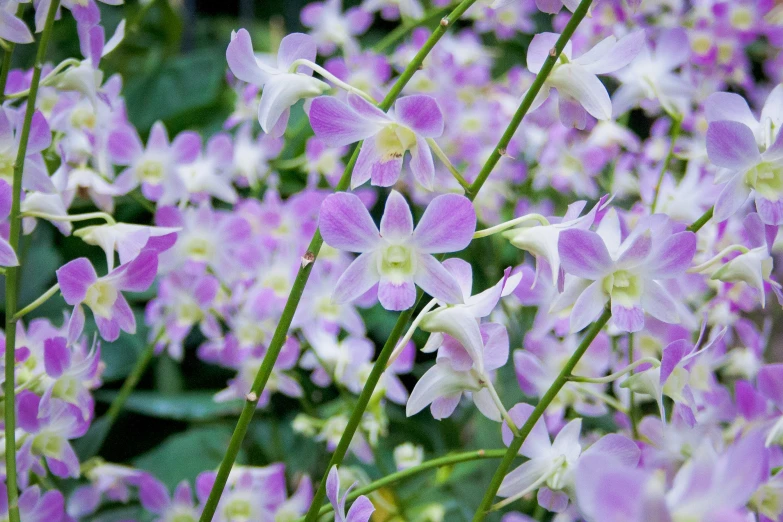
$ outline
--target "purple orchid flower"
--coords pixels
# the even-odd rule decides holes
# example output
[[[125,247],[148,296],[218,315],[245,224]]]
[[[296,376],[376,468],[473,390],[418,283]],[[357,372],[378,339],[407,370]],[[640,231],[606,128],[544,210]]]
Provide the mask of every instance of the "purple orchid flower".
[[[122,223],[99,225],[82,227],[74,234],[81,238],[85,243],[101,247],[106,255],[108,271],[113,270],[115,251],[119,254],[120,264],[127,264],[140,254],[142,250],[148,249],[160,253],[165,251],[172,247],[176,241],[179,228],[171,227],[160,227]]]
[[[56,490],[51,490],[42,494],[39,486],[31,486],[23,491],[18,499],[19,517],[26,522],[58,522],[66,520],[64,506],[64,498],[61,492]],[[0,493],[0,517],[4,518],[8,517],[8,501],[7,492],[4,487]]]
[[[414,415],[430,404],[433,417],[438,420],[448,417],[452,414],[458,405],[463,393],[470,393],[475,406],[488,418],[497,422],[501,422],[501,414],[494,402],[486,383],[492,378],[491,373],[501,367],[508,361],[509,345],[508,333],[503,325],[496,323],[485,323],[480,326],[481,342],[480,350],[481,358],[479,363],[474,362],[476,357],[451,336],[443,336],[443,343],[439,348],[436,364],[419,379],[406,405],[406,417]]]
[[[26,154],[21,186],[26,190],[33,190],[48,193],[56,192],[41,153],[51,146],[52,140],[52,133],[46,118],[40,111],[36,111],[31,122],[30,134]],[[14,164],[19,146],[19,140],[21,136],[21,124],[5,109],[1,109],[0,114],[0,178],[12,184]]]
[[[200,153],[201,139],[197,133],[188,131],[181,133],[170,143],[166,129],[162,122],[156,122],[151,129],[146,148],[144,148],[136,130],[131,125],[120,125],[109,134],[107,146],[110,157],[115,164],[129,166],[117,178],[114,185],[120,195],[129,192],[140,184],[143,195],[152,201],[166,200],[175,201],[185,188],[177,172],[178,166],[194,162]]]
[[[124,291],[139,292],[147,290],[156,276],[158,265],[158,254],[151,250],[144,250],[129,263],[122,265],[105,276],[99,278],[88,258],[79,258],[68,263],[57,270],[57,276],[63,297],[68,304],[74,306],[68,329],[68,339],[72,342],[79,338],[84,328],[85,316],[82,304],[87,305],[93,312],[101,337],[110,342],[118,339],[120,330],[133,334],[136,329],[136,321],[128,303],[122,293]]]
[[[435,99],[424,95],[407,96],[397,100],[393,109],[386,113],[359,96],[349,95],[347,104],[333,97],[323,96],[314,99],[310,108],[310,122],[316,136],[330,146],[339,147],[363,140],[361,151],[352,175],[351,186],[355,188],[370,180],[373,185],[387,187],[395,184],[401,172],[405,153],[410,152],[410,167],[416,181],[429,190],[433,190],[435,171],[431,151],[426,139],[442,136],[444,128],[443,116]]]
[[[387,200],[379,231],[361,200],[355,194],[341,193],[331,195],[324,200],[321,208],[319,225],[326,243],[334,248],[361,253],[338,279],[333,298],[335,302],[342,303],[354,300],[379,283],[378,297],[383,307],[389,310],[405,310],[414,304],[416,296],[415,284],[437,299],[450,303],[461,303],[465,299],[457,281],[431,254],[460,251],[471,242],[476,222],[475,210],[467,198],[454,194],[439,195],[428,206],[415,230],[409,206],[400,192],[392,191]]]
[[[355,483],[345,491],[341,498],[340,493],[340,478],[337,466],[333,466],[330,471],[327,478],[326,494],[334,509],[335,517],[335,522],[369,522],[371,516],[375,509],[370,500],[364,495],[360,496],[354,501],[346,515],[345,508],[345,504],[350,491],[358,484]]]
[[[300,17],[303,25],[311,28],[309,32],[317,44],[319,51],[327,55],[332,54],[338,47],[343,49],[348,56],[359,52],[360,48],[355,37],[366,32],[372,23],[373,19],[372,15],[360,7],[351,7],[343,13],[343,0],[326,0],[322,2],[315,2],[308,4],[301,10]]]
[[[578,418],[571,421],[562,428],[552,442],[543,419],[537,421],[518,453],[530,459],[507,474],[498,491],[498,496],[516,499],[538,490],[537,499],[539,504],[549,510],[558,513],[563,512],[569,505],[569,495],[565,492],[573,487],[573,473],[582,457],[599,456],[608,459],[616,459],[629,466],[635,466],[639,461],[641,453],[635,442],[621,435],[615,434],[606,435],[594,443],[583,454],[580,439],[582,419]],[[519,403],[509,410],[510,417],[517,426],[522,426],[534,411],[533,406],[525,403]],[[505,421],[503,427],[503,441],[507,446],[514,436]]]
[[[0,222],[4,222],[8,218],[11,209],[12,193],[12,187],[3,180],[0,180]],[[0,266],[18,266],[19,262],[16,253],[5,237],[0,236]]]
[[[289,34],[281,41],[277,57],[277,65],[273,67],[258,60],[255,55],[249,33],[245,29],[241,29],[233,35],[226,52],[226,58],[231,71],[238,79],[264,88],[258,110],[258,118],[263,131],[275,137],[282,136],[287,126],[291,106],[300,99],[318,96],[329,89],[329,85],[312,77],[312,69],[306,68],[304,72],[297,72],[290,67],[299,59],[315,62],[317,53],[316,44],[310,35],[298,33]]]
[[[677,323],[679,319],[676,303],[660,282],[681,275],[690,265],[696,250],[696,236],[691,232],[672,233],[670,223],[642,224],[621,242],[620,221],[612,208],[599,225],[597,232],[572,228],[560,232],[558,248],[562,266],[566,273],[578,278],[563,294],[573,305],[570,323],[572,333],[581,330],[598,317],[608,301],[611,307],[613,324],[622,331],[634,332],[643,329],[645,312],[666,323]]]
[[[21,469],[43,470],[38,459],[44,458],[50,471],[58,477],[78,477],[80,474],[78,457],[68,441],[85,435],[90,423],[83,419],[81,411],[76,406],[60,400],[52,400],[46,413],[41,410],[41,398],[29,391],[24,391],[18,395],[17,403],[19,427],[31,435],[25,441],[20,449],[18,458]]]
[[[44,363],[47,376],[51,379],[40,401],[39,416],[51,415],[53,402],[59,400],[77,406],[81,412],[83,418],[86,422],[92,418],[94,403],[90,390],[100,386],[100,345],[96,342],[92,350],[88,353],[81,353],[68,347],[65,337],[55,337],[44,341]]]
[[[714,219],[719,222],[724,221],[737,212],[749,198],[753,196],[758,214],[766,225],[783,225],[783,192],[781,188],[783,181],[783,133],[778,133],[777,138],[764,152],[760,152],[754,131],[742,122],[724,120],[710,122],[707,132],[707,153],[711,162],[723,170],[716,177],[716,183],[726,183],[715,204]]]
[[[190,484],[186,481],[180,482],[175,489],[174,494],[170,496],[165,485],[150,475],[145,473],[137,481],[139,492],[139,500],[146,511],[158,515],[155,522],[180,521],[196,521],[200,515],[201,511],[194,503],[193,494]]]
[[[645,44],[645,30],[639,30],[618,40],[613,36],[608,37],[578,58],[572,58],[572,44],[567,43],[560,57],[531,106],[531,111],[539,107],[548,98],[552,87],[558,90],[560,120],[564,125],[584,129],[586,125],[588,113],[599,120],[609,120],[612,115],[612,104],[606,89],[596,75],[614,72],[628,65],[639,53]],[[534,37],[528,49],[527,64],[529,71],[537,75],[561,35],[553,33],[540,33]]]

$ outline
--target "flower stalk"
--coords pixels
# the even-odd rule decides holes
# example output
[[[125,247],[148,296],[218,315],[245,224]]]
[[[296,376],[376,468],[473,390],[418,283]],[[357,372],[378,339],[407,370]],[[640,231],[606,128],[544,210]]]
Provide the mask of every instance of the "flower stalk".
[[[15,430],[16,426],[15,409],[15,352],[16,345],[17,305],[19,289],[19,280],[20,266],[7,268],[5,276],[6,301],[5,305],[6,321],[5,372],[4,393],[7,405],[4,409],[5,435],[6,483],[8,501],[8,516],[10,522],[19,522],[18,491],[16,471],[16,451]],[[51,36],[55,18],[59,5],[59,0],[52,0],[47,15],[37,51],[31,80],[30,91],[25,112],[17,156],[14,165],[13,175],[11,211],[9,215],[10,229],[8,242],[14,251],[18,251],[21,233],[21,219],[20,206],[22,177],[39,85],[47,49]],[[4,59],[4,65],[10,65],[10,51],[6,51],[8,60]],[[4,67],[3,76],[7,80],[8,67]]]
[[[200,522],[208,522],[212,520],[227,480],[256,409],[259,397],[265,388],[284,343],[289,329],[314,263],[310,262],[299,269],[279,322],[276,328],[266,354],[255,378],[220,466],[214,483],[200,518]],[[439,40],[445,33],[449,25],[459,19],[476,0],[464,0],[446,17],[450,23],[442,24],[435,30],[399,77],[379,106],[384,112],[389,109]],[[382,353],[387,352],[383,364],[379,368],[377,379],[380,379],[383,368],[412,313],[412,309],[401,315],[391,337],[387,342]],[[351,175],[358,158],[361,145],[359,143],[354,149],[350,159],[334,191],[344,191],[349,188]],[[315,262],[320,251],[323,241],[320,231],[316,230],[307,250]],[[325,478],[315,497],[307,520],[313,520],[317,515],[317,510],[325,494]],[[354,432],[361,417],[360,414],[354,427]],[[377,380],[370,389],[374,390]],[[362,410],[369,401],[368,397]]]

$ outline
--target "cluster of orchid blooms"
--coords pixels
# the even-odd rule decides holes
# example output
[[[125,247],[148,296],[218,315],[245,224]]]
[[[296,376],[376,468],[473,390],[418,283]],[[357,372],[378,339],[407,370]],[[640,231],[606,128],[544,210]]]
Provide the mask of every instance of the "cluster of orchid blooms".
[[[205,140],[193,131],[170,137],[163,123],[153,125],[145,144],[127,117],[120,77],[103,78],[100,59],[123,42],[125,23],[107,38],[94,0],[36,1],[34,32],[17,16],[19,0],[1,0],[0,39],[26,45],[51,28],[52,13],[75,18],[83,56],[35,71],[9,71],[0,118],[0,266],[12,268],[25,261],[15,250],[13,219],[27,235],[46,222],[105,254],[105,264],[78,257],[56,270],[57,285],[15,316],[14,382],[4,387],[4,408],[14,410],[17,497],[1,490],[0,519],[36,522],[90,520],[107,503],[140,503],[152,520],[184,522],[199,520],[212,492],[219,501],[205,520],[272,521],[314,520],[325,493],[338,521],[367,522],[375,509],[369,497],[341,492],[340,481],[363,476],[336,459],[321,479],[286,476],[285,465],[235,466],[225,478],[211,469],[172,492],[148,472],[97,460],[80,462],[72,445],[95,421],[93,391],[101,385],[101,343],[136,333],[136,316],[124,294],[156,289],[143,314],[155,352],[179,360],[192,348],[200,359],[236,372],[215,401],[241,400],[263,409],[279,394],[302,399],[302,378],[341,391],[321,416],[301,413],[293,429],[335,451],[343,441],[358,460],[371,465],[377,443],[391,429],[386,409],[403,406],[410,417],[428,408],[436,420],[472,406],[498,426],[498,439],[525,460],[503,468],[476,520],[491,509],[504,511],[504,522],[534,520],[513,510],[532,497],[558,521],[783,521],[783,364],[767,363],[781,354],[766,355],[783,292],[774,275],[777,231],[783,220],[783,9],[770,0],[625,1],[523,0],[473,1],[368,0],[348,10],[337,0],[309,4],[300,15],[309,33],[288,34],[271,54],[258,53],[244,28],[232,33],[226,55],[237,106],[222,131]],[[377,305],[409,314],[388,352],[378,357],[360,311]],[[410,34],[371,49],[359,42],[377,13],[412,27]],[[491,42],[524,40],[547,23],[551,32],[536,33],[515,66],[500,65]],[[525,401],[508,408],[494,385],[511,358]],[[114,208],[128,203],[130,195],[153,210],[149,224],[116,222]],[[30,318],[38,305],[58,292],[69,306],[61,322]],[[416,330],[428,333],[421,376],[410,392],[399,377],[414,370]],[[407,443],[394,452],[400,470],[422,464],[422,447]],[[519,266],[498,266],[495,249],[505,240],[518,249]],[[527,313],[535,316],[521,343],[512,346],[507,328]],[[435,33],[412,22],[455,10],[462,19],[444,18]],[[282,345],[270,350],[292,298],[296,306]],[[49,476],[82,480],[68,496],[49,486]],[[307,136],[304,154],[291,160],[285,136]],[[284,176],[303,180],[300,192],[284,196],[278,188]],[[368,395],[374,399],[353,425],[355,397]],[[473,270],[486,268],[494,284],[476,289]],[[453,256],[472,244],[481,250],[475,264]],[[589,418],[607,418],[614,432],[581,426]],[[309,126],[288,123],[302,99]],[[274,365],[261,391],[253,384],[269,358]],[[444,509],[428,509],[419,520],[447,520]],[[503,143],[501,131],[521,113],[521,117]],[[24,168],[14,173],[19,148]]]

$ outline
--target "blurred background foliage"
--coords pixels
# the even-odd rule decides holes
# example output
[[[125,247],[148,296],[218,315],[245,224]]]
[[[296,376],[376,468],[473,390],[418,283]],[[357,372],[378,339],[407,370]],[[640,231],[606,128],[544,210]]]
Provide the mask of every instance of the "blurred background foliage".
[[[200,131],[205,139],[220,130],[234,106],[234,92],[227,86],[225,51],[232,29],[248,28],[258,49],[273,50],[284,34],[302,29],[298,17],[305,0],[153,0],[142,3],[131,1],[117,8],[99,3],[108,36],[123,18],[128,22],[124,43],[100,64],[106,76],[120,73],[129,117],[145,140],[154,121],[162,120],[172,136],[185,129]],[[100,449],[95,443],[105,434],[105,424],[97,421],[87,436],[76,444],[82,458],[96,454],[108,462],[129,464],[151,472],[173,489],[182,479],[192,483],[199,472],[218,467],[241,405],[236,403],[217,404],[211,399],[233,373],[201,362],[190,349],[181,364],[165,356],[155,358]],[[317,480],[330,458],[324,446],[292,432],[291,422],[304,407],[323,419],[329,416],[330,401],[337,392],[315,388],[304,373],[299,378],[310,400],[305,404],[277,394],[268,409],[257,413],[239,458],[239,463],[257,465],[285,461],[290,479],[306,472]],[[474,408],[459,409],[453,417],[438,423],[427,413],[408,419],[402,407],[390,404],[386,406],[390,419],[389,434],[380,441],[374,466],[364,466],[369,478],[378,478],[395,470],[392,451],[399,443],[410,442],[424,446],[426,459],[453,451],[503,447],[496,424],[476,413]],[[495,467],[495,462],[479,461],[412,479],[382,495],[410,518],[431,500],[444,504],[446,521],[469,520],[481,497]],[[101,250],[87,247],[77,238],[64,238],[44,223],[22,241],[28,261],[24,266],[21,303],[29,303],[55,282],[54,270],[68,260],[88,255],[100,272],[106,267]],[[102,343],[105,385],[97,394],[96,417],[101,417],[148,342],[148,333],[143,320],[144,307],[154,290],[129,297],[137,316],[138,332],[134,337],[124,333],[116,343]],[[494,283],[504,267],[521,263],[521,252],[498,240],[493,246],[493,257],[486,260],[487,245],[472,246],[462,255],[474,264],[475,288],[482,289]],[[49,59],[50,63],[81,55],[73,19],[68,14],[57,24]],[[369,335],[381,347],[398,316],[377,306],[363,312]],[[118,201],[117,221],[151,223],[151,209],[128,197]],[[529,36],[520,35],[497,53],[500,72],[522,61]],[[498,390],[509,404],[523,400],[510,363],[502,369]],[[138,507],[118,506],[102,511],[95,520],[108,521],[147,518]],[[514,311],[517,320],[510,328],[512,350],[518,347],[533,318],[532,310]],[[66,306],[59,295],[37,310],[36,314],[59,322]],[[379,20],[362,39],[366,46],[386,35],[396,25]],[[14,57],[14,67],[28,68],[32,63],[35,46],[20,46]],[[301,155],[308,133],[297,133],[297,140],[288,139],[283,158]],[[288,195],[303,187],[304,178],[281,176],[281,192]],[[416,365],[415,375],[403,379],[408,387],[431,366],[431,361]],[[186,346],[195,347],[201,340],[195,331]],[[425,339],[420,332],[414,339],[420,347]],[[299,107],[291,118],[304,118]],[[70,489],[76,484],[60,483],[59,488]],[[348,458],[348,464],[358,465],[356,458]],[[298,127],[296,120],[289,127],[289,131]],[[386,510],[379,506],[379,520]],[[420,352],[417,360],[427,361]]]

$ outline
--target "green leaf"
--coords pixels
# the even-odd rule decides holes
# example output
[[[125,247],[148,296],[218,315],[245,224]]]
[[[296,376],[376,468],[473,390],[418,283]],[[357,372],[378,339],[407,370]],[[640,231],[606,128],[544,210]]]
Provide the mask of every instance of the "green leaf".
[[[169,437],[161,445],[132,461],[135,467],[152,473],[172,490],[183,480],[194,483],[196,476],[203,471],[216,469],[220,463],[230,439],[232,431],[228,426],[206,426],[192,429],[186,432]],[[241,450],[237,462],[244,462],[244,454]]]
[[[220,403],[214,402],[214,392],[202,391],[185,392],[173,395],[162,395],[156,392],[146,391],[135,391],[128,398],[124,410],[154,417],[185,421],[205,421],[227,416],[239,415],[243,404],[241,400]],[[114,391],[100,391],[95,394],[97,399],[104,402],[111,402],[118,394]]]
[[[198,110],[218,104],[224,83],[225,63],[225,54],[210,50],[195,52],[166,61],[155,71],[130,79],[125,90],[125,95],[130,121],[141,130],[149,129],[155,121],[175,119]]]

